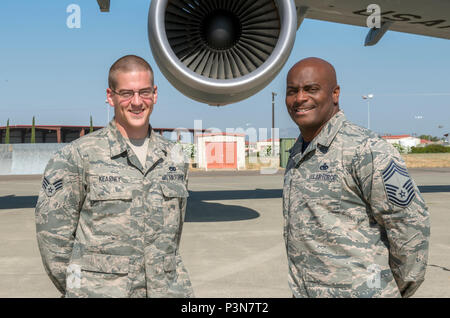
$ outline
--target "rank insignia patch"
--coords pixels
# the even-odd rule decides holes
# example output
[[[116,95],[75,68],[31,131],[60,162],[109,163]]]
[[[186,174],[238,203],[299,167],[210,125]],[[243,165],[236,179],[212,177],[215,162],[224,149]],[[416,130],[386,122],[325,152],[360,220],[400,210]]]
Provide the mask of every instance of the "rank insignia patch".
[[[392,160],[382,174],[385,188],[387,195],[389,201],[394,204],[401,207],[407,207],[415,196],[415,192],[413,183],[406,169],[398,165]]]
[[[53,183],[51,183],[44,177],[42,186],[45,192],[48,197],[52,197],[58,190],[62,189],[63,185],[63,180],[61,179]]]

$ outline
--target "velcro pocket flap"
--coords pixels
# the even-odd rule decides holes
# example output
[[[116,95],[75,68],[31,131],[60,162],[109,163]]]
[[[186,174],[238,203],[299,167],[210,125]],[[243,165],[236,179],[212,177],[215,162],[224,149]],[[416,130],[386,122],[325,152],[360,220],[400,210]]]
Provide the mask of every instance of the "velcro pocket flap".
[[[185,198],[189,196],[188,192],[184,183],[178,182],[161,182],[160,184],[162,192],[163,193],[165,197],[176,197]]]
[[[80,266],[83,270],[95,272],[108,273],[124,274],[128,273],[129,263],[129,257],[127,256],[112,255],[104,254],[87,254],[89,255],[83,255]]]
[[[132,192],[130,189],[126,189],[123,185],[105,184],[106,185],[100,184],[93,184],[90,189],[89,195],[90,199],[95,201],[116,200],[132,200]]]

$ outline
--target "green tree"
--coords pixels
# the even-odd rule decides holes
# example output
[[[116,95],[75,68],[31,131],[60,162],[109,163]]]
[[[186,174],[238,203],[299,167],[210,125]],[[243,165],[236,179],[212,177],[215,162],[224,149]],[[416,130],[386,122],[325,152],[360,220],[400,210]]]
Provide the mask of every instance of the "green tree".
[[[442,145],[438,145],[434,144],[436,145],[429,145],[425,147],[412,147],[411,150],[412,153],[445,153],[450,152],[450,147],[446,147]]]
[[[424,139],[430,141],[439,141],[439,137],[428,135],[421,135],[417,138]]]
[[[31,136],[31,141],[30,141],[33,145],[36,141],[35,140],[35,118],[33,115],[32,123]]]
[[[92,116],[90,116],[90,128],[89,133],[92,133],[94,131],[93,127],[93,123]]]
[[[393,143],[395,144],[391,144],[400,152],[398,153],[406,153],[408,152],[406,148],[405,147],[398,143]]]
[[[9,144],[10,142],[10,133],[9,118],[7,121],[6,133],[5,140],[5,144]]]

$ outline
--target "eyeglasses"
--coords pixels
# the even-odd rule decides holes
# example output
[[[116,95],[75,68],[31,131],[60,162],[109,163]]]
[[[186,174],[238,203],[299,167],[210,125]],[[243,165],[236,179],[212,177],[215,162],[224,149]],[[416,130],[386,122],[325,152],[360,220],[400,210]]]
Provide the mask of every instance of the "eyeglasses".
[[[123,90],[119,92],[117,92],[111,89],[112,92],[120,96],[122,100],[129,100],[134,97],[135,93],[139,93],[137,94],[143,99],[148,99],[152,98],[154,92],[153,88],[146,88],[148,89],[143,89],[138,91],[130,90]]]

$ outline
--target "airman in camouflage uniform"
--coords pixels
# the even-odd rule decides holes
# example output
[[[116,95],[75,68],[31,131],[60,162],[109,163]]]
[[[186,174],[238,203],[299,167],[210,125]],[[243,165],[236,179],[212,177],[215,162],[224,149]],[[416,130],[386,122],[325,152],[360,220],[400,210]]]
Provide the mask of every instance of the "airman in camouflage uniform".
[[[53,157],[47,165],[36,209],[37,238],[45,269],[56,287],[67,297],[193,297],[192,285],[179,253],[179,246],[188,195],[187,186],[188,167],[185,163],[182,148],[153,132],[146,119],[149,139],[145,168],[117,128],[117,118],[113,118],[107,127],[83,137],[66,146]],[[141,105],[143,112],[147,111],[147,107]]]
[[[334,70],[330,64],[318,58],[308,58],[297,63],[289,72],[286,102],[289,113],[300,128],[301,134],[292,149],[285,173],[283,197],[284,233],[289,265],[289,284],[295,297],[410,297],[424,280],[428,254],[428,243],[430,232],[427,207],[416,185],[407,172],[404,162],[396,149],[370,131],[350,123],[338,106],[339,88],[333,80]]]

